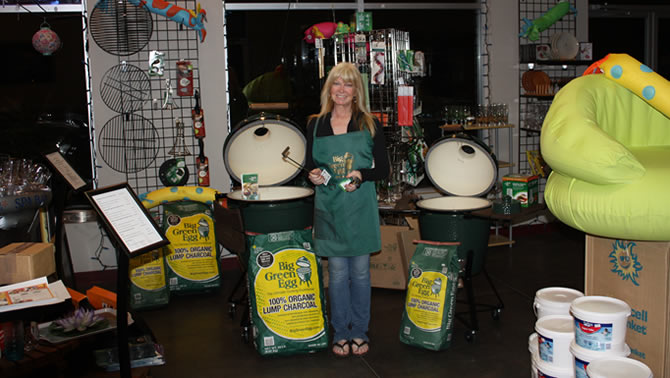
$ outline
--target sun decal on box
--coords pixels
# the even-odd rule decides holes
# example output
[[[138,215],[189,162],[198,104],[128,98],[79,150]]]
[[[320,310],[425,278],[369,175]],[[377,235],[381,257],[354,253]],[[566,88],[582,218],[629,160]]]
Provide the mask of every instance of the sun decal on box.
[[[642,264],[638,261],[638,255],[633,252],[633,248],[637,244],[633,242],[625,242],[621,240],[617,240],[612,244],[613,249],[609,255],[613,268],[611,271],[619,275],[624,281],[629,280],[636,286],[640,284],[636,281],[639,276],[639,273],[643,268]]]

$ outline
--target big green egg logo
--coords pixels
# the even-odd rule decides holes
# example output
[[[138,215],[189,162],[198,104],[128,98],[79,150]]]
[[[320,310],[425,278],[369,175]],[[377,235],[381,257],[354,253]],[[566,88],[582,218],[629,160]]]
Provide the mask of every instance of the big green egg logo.
[[[611,271],[615,273],[622,278],[623,282],[629,280],[636,286],[640,286],[637,280],[639,277],[639,273],[643,268],[642,264],[638,261],[638,255],[633,250],[636,245],[634,242],[625,242],[621,240],[616,240],[612,245],[612,250],[609,255],[612,267]]]

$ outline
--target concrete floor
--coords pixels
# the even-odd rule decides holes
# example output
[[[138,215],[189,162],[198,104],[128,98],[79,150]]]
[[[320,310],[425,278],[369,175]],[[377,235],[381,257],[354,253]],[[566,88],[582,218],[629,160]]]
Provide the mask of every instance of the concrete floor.
[[[372,289],[372,316],[370,327],[371,351],[363,357],[335,358],[329,350],[305,355],[261,357],[250,343],[245,343],[241,336],[240,321],[243,312],[240,308],[231,320],[227,299],[240,272],[226,270],[222,289],[216,294],[188,296],[173,296],[168,307],[140,313],[165,349],[167,364],[150,370],[153,378],[218,377],[383,377],[528,377],[530,373],[530,356],[528,350],[528,337],[533,331],[535,321],[532,306],[536,290],[550,286],[562,286],[583,290],[584,258],[584,234],[557,223],[544,226],[532,226],[524,232],[524,228],[515,229],[516,244],[511,248],[501,247],[490,248],[485,266],[505,304],[499,320],[494,320],[489,311],[479,313],[480,329],[471,343],[463,336],[467,329],[466,324],[456,321],[454,328],[454,340],[448,349],[438,352],[412,347],[399,342],[398,335],[405,296],[404,291],[381,289]],[[482,274],[474,277],[475,295],[478,303],[496,303],[495,297]],[[457,313],[466,310],[465,304],[458,304]],[[463,290],[459,290],[459,299],[464,296]]]

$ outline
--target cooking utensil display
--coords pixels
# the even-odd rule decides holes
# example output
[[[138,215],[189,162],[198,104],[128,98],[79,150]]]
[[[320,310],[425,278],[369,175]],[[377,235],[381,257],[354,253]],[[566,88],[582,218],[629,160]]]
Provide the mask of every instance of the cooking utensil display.
[[[151,87],[148,75],[138,67],[124,62],[109,69],[103,76],[100,87],[100,91],[103,102],[111,109],[119,113],[129,113],[141,109],[144,103],[151,98]]]
[[[153,163],[159,150],[159,139],[158,132],[151,122],[145,118],[134,113],[116,115],[103,126],[99,136],[99,153],[106,164],[116,171],[124,173],[135,173],[145,169]]]
[[[90,16],[89,23],[89,30],[93,39],[100,48],[110,54],[120,56],[126,56],[134,54],[143,49],[148,43],[151,37],[153,30],[153,20],[149,11],[144,7],[140,7],[130,4],[126,1],[107,1],[105,9],[95,6]]]

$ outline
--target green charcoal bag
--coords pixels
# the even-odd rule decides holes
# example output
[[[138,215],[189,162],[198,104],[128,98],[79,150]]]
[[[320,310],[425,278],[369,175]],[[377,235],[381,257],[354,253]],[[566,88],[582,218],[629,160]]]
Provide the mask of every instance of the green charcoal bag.
[[[313,251],[312,230],[302,230],[266,234],[246,235],[250,252],[248,266],[249,301],[252,325],[252,335],[255,347],[261,355],[285,355],[318,351],[328,347],[328,324],[325,310],[326,306],[322,281],[322,271],[320,260]]]
[[[165,257],[166,275],[170,292],[182,293],[208,291],[220,288],[219,255],[219,247],[216,241],[214,222],[210,206],[197,202],[183,201],[163,205],[163,227],[165,235],[170,242],[165,248]]]
[[[399,335],[400,341],[406,344],[433,350],[439,350],[446,349],[451,344],[458,276],[460,267],[457,251],[459,243],[419,241],[409,267],[409,276],[405,303]]]
[[[130,288],[130,302],[131,308],[136,310],[157,307],[169,304],[169,289],[166,284],[163,250],[164,249],[160,248],[135,257],[132,257],[129,262]]]

